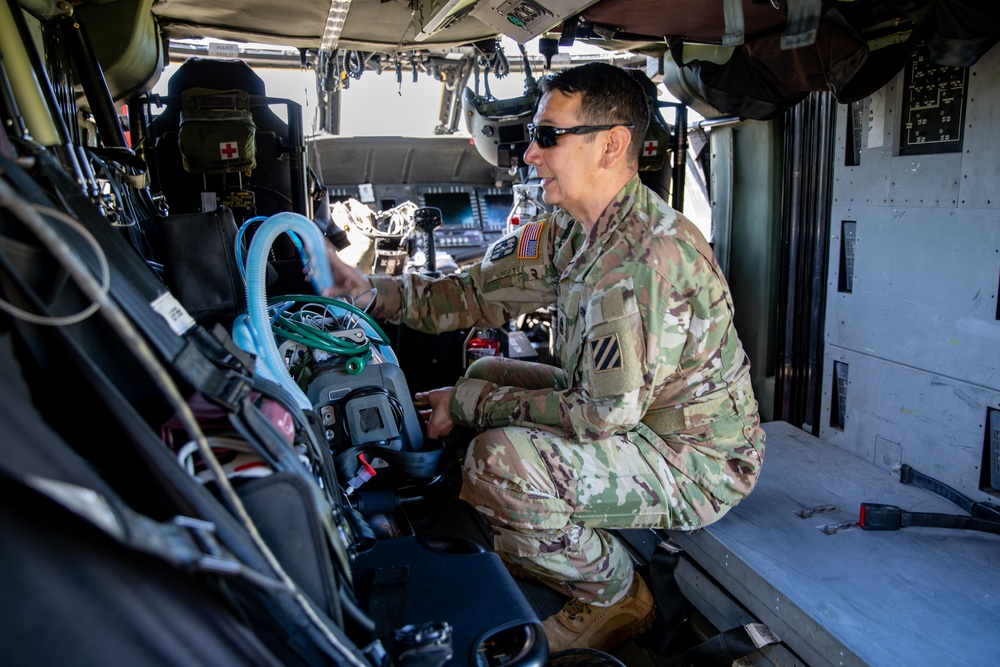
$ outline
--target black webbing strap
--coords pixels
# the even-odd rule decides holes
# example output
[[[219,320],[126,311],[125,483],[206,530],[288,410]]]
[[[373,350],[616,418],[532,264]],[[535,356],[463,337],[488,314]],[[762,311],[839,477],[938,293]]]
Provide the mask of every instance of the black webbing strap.
[[[177,516],[168,522],[158,522],[133,510],[118,499],[103,495],[90,488],[46,477],[17,472],[0,461],[0,476],[33,492],[88,523],[128,549],[155,557],[185,571],[240,577],[262,588],[288,591],[283,583],[247,568],[226,548],[217,540],[213,523],[189,517]]]
[[[656,663],[665,667],[730,667],[736,660],[747,656],[765,646],[780,641],[764,624],[751,623],[723,631],[690,648]],[[655,646],[657,655],[669,655],[671,644],[683,622],[688,618],[688,604],[674,575],[678,562],[683,556],[683,551],[669,540],[659,544],[649,560],[650,585],[660,617],[666,622],[666,629]]]
[[[650,559],[649,566],[651,591],[654,597],[659,615],[666,621],[669,628],[673,628],[680,624],[687,616],[687,604],[675,578],[675,572],[683,551],[669,540],[659,543]]]
[[[938,513],[912,512],[906,511],[897,506],[874,503],[861,503],[859,524],[863,529],[877,531],[898,530],[905,527],[932,527],[971,530],[1000,534],[1000,521],[969,516]]]
[[[953,488],[936,479],[917,471],[907,464],[903,464],[900,470],[900,483],[914,486],[928,490],[950,501],[974,517],[1000,522],[1000,506],[984,501],[975,501]]]
[[[343,480],[352,479],[361,465],[358,460],[358,456],[363,454],[369,463],[376,458],[381,459],[387,463],[390,469],[416,479],[430,479],[435,475],[444,445],[439,442],[437,448],[418,451],[409,451],[393,450],[375,445],[365,445],[348,448],[337,454],[335,458],[337,471]]]
[[[1000,534],[1000,507],[989,502],[975,501],[957,490],[932,477],[917,471],[907,464],[903,464],[900,470],[900,483],[915,486],[932,492],[951,502],[970,514],[969,516],[940,513],[914,512],[906,511],[897,506],[875,503],[860,503],[859,524],[863,529],[881,531],[898,530],[905,527],[933,527],[953,529],[972,530]]]
[[[726,630],[715,635],[683,653],[672,663],[672,667],[729,667],[741,658],[745,657],[769,644],[778,643],[779,639],[775,636],[763,624],[753,623]]]

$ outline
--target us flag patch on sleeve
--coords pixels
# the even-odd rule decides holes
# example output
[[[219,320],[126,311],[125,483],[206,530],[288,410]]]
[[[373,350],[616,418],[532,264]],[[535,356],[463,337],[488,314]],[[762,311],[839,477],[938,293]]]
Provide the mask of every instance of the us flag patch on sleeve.
[[[590,345],[594,370],[595,373],[600,373],[622,368],[622,359],[621,350],[617,334],[613,334],[589,341]]]
[[[517,255],[519,259],[537,259],[539,255],[539,240],[544,222],[535,222],[527,225],[522,233],[518,247]]]

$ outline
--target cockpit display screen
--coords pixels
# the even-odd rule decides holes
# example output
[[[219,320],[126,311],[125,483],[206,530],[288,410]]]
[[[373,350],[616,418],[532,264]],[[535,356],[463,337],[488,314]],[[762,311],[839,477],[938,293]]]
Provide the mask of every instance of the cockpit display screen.
[[[469,192],[448,192],[446,193],[424,193],[424,205],[428,207],[435,207],[441,210],[442,223],[447,226],[465,226],[472,227],[476,224]]]
[[[483,213],[484,221],[488,228],[493,229],[504,227],[513,204],[513,194],[486,194],[482,196],[484,207]]]

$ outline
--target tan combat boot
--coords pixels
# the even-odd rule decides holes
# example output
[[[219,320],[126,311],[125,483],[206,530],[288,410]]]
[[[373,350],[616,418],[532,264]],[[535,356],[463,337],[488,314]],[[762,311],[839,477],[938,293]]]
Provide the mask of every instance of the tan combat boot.
[[[549,645],[549,650],[552,654],[572,648],[590,648],[605,651],[648,630],[655,620],[655,603],[652,595],[642,578],[635,573],[629,593],[614,605],[602,607],[585,603],[575,599],[569,601],[560,611],[543,621],[543,626]]]

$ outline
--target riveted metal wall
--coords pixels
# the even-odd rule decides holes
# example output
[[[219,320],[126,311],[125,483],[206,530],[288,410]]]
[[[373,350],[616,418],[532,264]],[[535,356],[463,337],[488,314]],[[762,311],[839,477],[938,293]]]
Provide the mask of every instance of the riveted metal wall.
[[[903,108],[905,74],[859,104],[861,126],[850,126],[851,107],[838,106],[832,213],[830,229],[820,436],[890,471],[905,462],[971,495],[977,495],[984,478],[984,445],[990,409],[1000,405],[1000,329],[997,300],[1000,267],[1000,49],[995,48],[968,71],[962,143],[957,153],[917,154],[899,149],[914,107]],[[850,167],[850,138],[860,137],[859,164]],[[943,107],[929,110],[948,122],[953,111]]]

